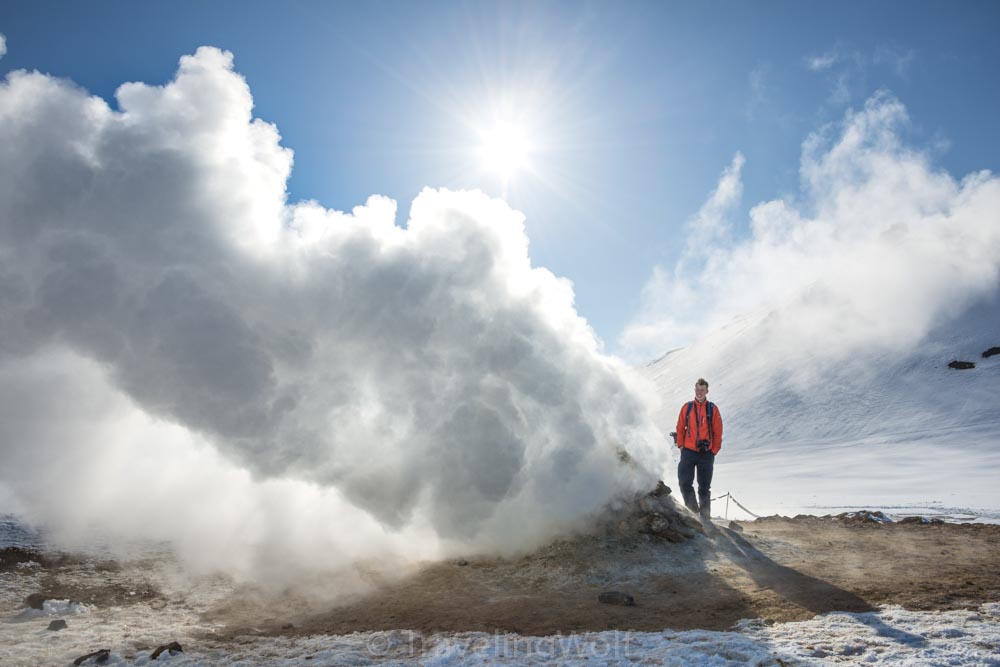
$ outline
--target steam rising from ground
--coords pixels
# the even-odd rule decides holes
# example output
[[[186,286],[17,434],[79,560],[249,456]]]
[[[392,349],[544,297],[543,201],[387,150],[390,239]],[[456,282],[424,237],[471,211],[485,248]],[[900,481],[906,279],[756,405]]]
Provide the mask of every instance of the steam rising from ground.
[[[994,294],[1000,283],[1000,179],[985,171],[968,175],[960,181],[932,167],[928,155],[907,147],[901,138],[909,123],[904,105],[884,91],[871,98],[860,111],[849,113],[842,124],[811,135],[804,143],[801,167],[802,197],[787,197],[757,204],[751,209],[748,233],[741,233],[734,220],[742,193],[740,176],[745,160],[738,153],[701,211],[689,224],[689,247],[673,272],[658,267],[645,289],[643,313],[623,333],[622,342],[635,356],[646,359],[687,344],[743,315],[761,322],[753,342],[744,346],[759,359],[752,370],[787,370],[809,357],[812,368],[839,363],[857,354],[912,348],[938,323],[958,315],[972,303]]]
[[[0,454],[4,461],[0,478],[28,515],[62,529],[93,524],[136,536],[172,539],[192,560],[253,575],[282,559],[302,567],[330,567],[394,550],[411,559],[450,549],[519,549],[569,527],[620,492],[648,484],[665,462],[661,439],[648,418],[648,409],[621,363],[600,354],[594,334],[575,311],[570,283],[530,264],[521,214],[478,192],[424,191],[414,202],[406,228],[395,226],[396,202],[376,195],[350,213],[328,210],[313,202],[287,204],[285,186],[293,162],[275,127],[251,116],[252,98],[229,53],[203,47],[181,61],[176,79],[162,87],[126,83],[117,92],[119,112],[70,83],[34,72],[13,72],[0,92],[0,292]],[[617,448],[627,449],[638,465],[622,465]]]

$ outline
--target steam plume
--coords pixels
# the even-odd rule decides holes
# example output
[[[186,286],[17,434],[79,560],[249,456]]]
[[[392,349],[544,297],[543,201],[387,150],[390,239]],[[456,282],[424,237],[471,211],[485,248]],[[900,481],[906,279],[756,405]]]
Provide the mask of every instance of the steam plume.
[[[252,117],[252,94],[225,51],[203,48],[181,59],[176,79],[161,87],[129,82],[117,90],[118,111],[70,83],[35,72],[12,72],[0,91],[0,208],[0,372],[3,376],[1,481],[31,516],[48,524],[120,526],[138,536],[169,537],[193,554],[203,545],[239,547],[240,569],[250,574],[280,551],[306,564],[333,549],[344,562],[408,545],[411,557],[449,548],[513,550],[530,546],[580,520],[621,491],[648,484],[669,456],[647,415],[648,407],[623,364],[600,353],[595,335],[574,309],[571,284],[530,263],[522,215],[480,193],[425,189],[413,203],[406,227],[395,226],[396,203],[378,195],[346,214],[312,202],[287,203],[285,190],[293,159],[274,126]],[[621,465],[617,449],[626,448],[637,465]]]

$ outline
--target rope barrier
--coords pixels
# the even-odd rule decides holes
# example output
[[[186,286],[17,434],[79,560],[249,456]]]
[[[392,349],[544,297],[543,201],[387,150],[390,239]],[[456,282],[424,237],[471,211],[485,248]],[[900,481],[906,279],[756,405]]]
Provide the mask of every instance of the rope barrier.
[[[730,500],[744,511],[755,518],[761,518],[761,517],[748,509],[740,503],[728,492],[725,494],[712,499],[712,501],[719,500],[723,498],[727,498],[727,504],[726,517],[728,520],[728,501]]]

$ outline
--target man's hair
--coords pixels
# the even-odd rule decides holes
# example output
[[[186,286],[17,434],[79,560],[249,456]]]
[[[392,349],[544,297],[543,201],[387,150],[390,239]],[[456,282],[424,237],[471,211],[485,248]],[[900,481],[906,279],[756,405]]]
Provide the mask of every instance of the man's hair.
[[[709,383],[703,378],[699,378],[696,383],[696,386],[700,385],[705,387],[707,390],[709,387]]]

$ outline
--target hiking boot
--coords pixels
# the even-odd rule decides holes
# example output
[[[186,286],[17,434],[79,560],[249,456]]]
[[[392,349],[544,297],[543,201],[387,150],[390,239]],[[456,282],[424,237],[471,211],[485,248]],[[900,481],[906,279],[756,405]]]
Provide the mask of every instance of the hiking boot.
[[[702,521],[707,523],[711,523],[711,500],[708,498],[702,499],[698,513]]]
[[[699,512],[699,508],[694,491],[690,490],[682,489],[682,494],[685,506],[692,512],[696,514]]]

